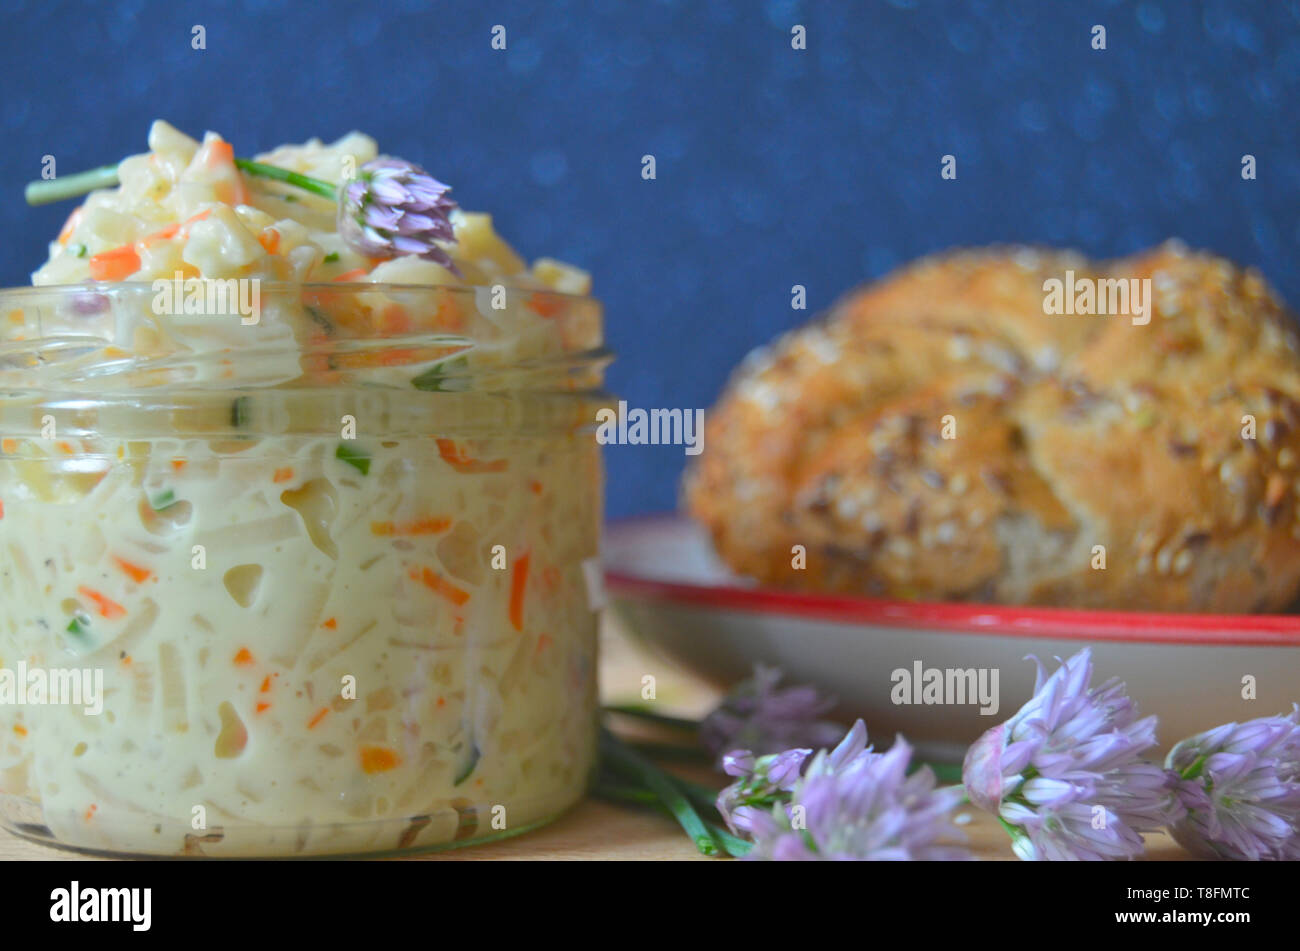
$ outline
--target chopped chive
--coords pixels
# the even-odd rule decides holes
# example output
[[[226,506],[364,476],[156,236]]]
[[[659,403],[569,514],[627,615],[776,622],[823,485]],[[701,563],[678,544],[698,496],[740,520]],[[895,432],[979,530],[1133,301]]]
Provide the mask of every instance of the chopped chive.
[[[77,244],[70,244],[68,247],[68,251],[74,255],[75,257],[82,258],[86,257],[88,253],[88,248],[85,244],[79,243]]]
[[[468,779],[473,773],[477,765],[481,754],[476,744],[471,741],[471,746],[470,755],[462,766],[453,780],[453,785],[458,786]]]
[[[245,428],[251,420],[252,409],[251,400],[246,396],[239,396],[232,403],[230,417],[232,427],[239,429]]]
[[[333,324],[323,312],[317,308],[311,305],[304,305],[306,310],[313,321],[328,335],[333,335],[335,331]]]
[[[415,388],[426,391],[443,392],[451,390],[451,385],[446,378],[450,369],[454,368],[458,371],[466,369],[468,365],[467,357],[462,356],[454,359],[444,361],[436,364],[412,379],[412,384]]]
[[[73,618],[66,629],[68,632],[81,637],[87,636],[88,632],[82,622],[79,618]]]
[[[295,195],[290,194],[286,194],[281,196],[282,200],[288,203],[296,203],[300,199]]]
[[[173,489],[167,489],[152,497],[149,501],[151,508],[155,511],[162,511],[176,503],[176,498]]]
[[[324,263],[332,263],[337,262],[340,258],[339,252],[331,252],[326,254],[323,259]]]
[[[371,461],[371,456],[363,451],[353,449],[344,443],[340,443],[336,451],[336,458],[354,467],[364,475],[368,475]]]

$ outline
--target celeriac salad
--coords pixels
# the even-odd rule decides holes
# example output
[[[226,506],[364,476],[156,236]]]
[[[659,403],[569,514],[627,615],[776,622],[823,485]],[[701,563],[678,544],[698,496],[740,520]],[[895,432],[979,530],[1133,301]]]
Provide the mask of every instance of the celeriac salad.
[[[596,613],[591,581],[599,547],[601,471],[588,402],[601,376],[600,316],[582,271],[544,258],[528,268],[480,213],[451,212],[450,266],[412,256],[371,258],[340,237],[330,199],[241,174],[230,145],[211,133],[200,143],[157,121],[146,153],[121,162],[119,188],[94,192],[70,217],[29,291],[3,292],[0,434],[0,668],[103,669],[103,713],[89,716],[79,705],[0,705],[0,813],[11,828],[77,847],[158,854],[289,855],[396,850],[518,832],[561,811],[581,796],[594,759]],[[176,279],[259,281],[260,311],[255,324],[214,313],[159,313],[151,281]],[[256,160],[336,184],[378,154],[373,140],[355,133],[334,142],[280,147]]]

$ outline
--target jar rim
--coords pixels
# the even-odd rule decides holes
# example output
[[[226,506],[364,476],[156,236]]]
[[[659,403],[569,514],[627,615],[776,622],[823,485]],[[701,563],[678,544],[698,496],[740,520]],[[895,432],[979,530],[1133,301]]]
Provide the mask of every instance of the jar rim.
[[[367,293],[380,292],[449,292],[461,294],[473,294],[485,289],[490,290],[498,286],[512,290],[575,301],[599,302],[599,298],[590,294],[575,294],[550,288],[528,286],[505,279],[491,284],[450,283],[446,284],[421,284],[390,282],[354,282],[322,281],[300,282],[255,278],[261,287],[274,291],[288,291],[299,289],[322,291]],[[27,296],[51,293],[123,290],[152,288],[160,281],[171,283],[175,277],[162,277],[147,281],[89,281],[77,283],[0,287],[0,299],[11,295]],[[254,278],[230,278],[188,277],[184,281],[211,282],[250,279]]]
[[[179,274],[171,280],[80,283],[0,290],[0,377],[0,388],[7,391],[80,392],[168,389],[291,388],[357,385],[442,390],[445,382],[464,388],[496,385],[528,389],[598,385],[600,368],[608,361],[601,303],[594,297],[518,285],[433,285],[427,284],[264,281],[258,278],[205,278],[187,282]]]

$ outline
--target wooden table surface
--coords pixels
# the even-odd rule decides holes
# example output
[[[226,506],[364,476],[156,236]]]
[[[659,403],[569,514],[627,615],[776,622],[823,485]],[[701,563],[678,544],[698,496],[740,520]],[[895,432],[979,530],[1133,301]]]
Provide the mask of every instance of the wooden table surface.
[[[650,860],[717,861],[700,855],[675,823],[657,814],[589,799],[550,825],[514,839],[446,852],[413,855],[401,861],[556,860]],[[638,702],[643,677],[648,674],[656,678],[657,704],[663,712],[689,716],[703,715],[717,699],[717,691],[685,670],[646,652],[629,640],[609,615],[602,631],[601,684],[606,702]],[[1014,860],[1006,834],[989,814],[969,809],[970,821],[965,827],[975,854],[981,860]],[[58,860],[83,856],[31,843],[0,830],[0,860]],[[1164,833],[1148,836],[1148,858],[1166,860],[1191,858]]]

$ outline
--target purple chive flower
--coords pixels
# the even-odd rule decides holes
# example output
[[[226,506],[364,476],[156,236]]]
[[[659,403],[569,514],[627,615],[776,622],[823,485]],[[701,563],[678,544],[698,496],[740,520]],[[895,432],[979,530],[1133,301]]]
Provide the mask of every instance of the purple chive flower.
[[[844,726],[821,718],[835,706],[834,699],[822,698],[812,686],[777,687],[782,675],[779,670],[758,665],[751,679],[738,685],[701,724],[699,734],[700,742],[721,761],[722,753],[740,748],[762,755],[798,747],[823,748],[835,744],[844,733]]]
[[[411,254],[437,263],[458,274],[450,255],[436,243],[456,241],[450,217],[457,204],[448,197],[449,186],[435,179],[418,166],[397,158],[382,156],[362,165],[356,177],[339,188],[337,231],[350,246],[367,256],[385,258]]]
[[[964,860],[972,857],[961,843],[965,836],[952,824],[951,813],[964,799],[961,787],[935,789],[935,777],[927,766],[907,776],[912,749],[900,736],[885,754],[878,754],[866,745],[866,728],[860,719],[835,750],[819,752],[792,788],[789,802],[766,812],[756,810],[748,817],[748,831],[755,843],[749,858],[761,860]]]
[[[750,834],[755,817],[769,811],[787,798],[797,782],[804,764],[813,751],[809,749],[793,749],[757,758],[749,750],[736,750],[723,756],[722,771],[739,778],[736,782],[721,791],[716,802],[717,809],[733,832],[737,834]]]
[[[1012,834],[1014,851],[1022,860],[1092,860],[1134,858],[1145,849],[1140,832],[1156,830],[1181,816],[1182,809],[1173,795],[1173,779],[1161,766],[1141,760],[1141,755],[1156,745],[1156,717],[1141,718],[1118,678],[1091,689],[1092,655],[1087,648],[1066,661],[1048,678],[1039,661],[1034,696],[1010,719],[986,732],[968,751],[963,767],[963,780],[972,803],[998,816]]]
[[[1300,706],[1294,706],[1290,715],[1257,718],[1240,724],[1230,723],[1180,741],[1171,751],[1165,763],[1177,777],[1177,794],[1187,814],[1169,828],[1175,840],[1197,856],[1237,860],[1300,860]]]

